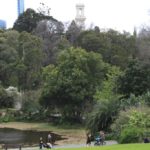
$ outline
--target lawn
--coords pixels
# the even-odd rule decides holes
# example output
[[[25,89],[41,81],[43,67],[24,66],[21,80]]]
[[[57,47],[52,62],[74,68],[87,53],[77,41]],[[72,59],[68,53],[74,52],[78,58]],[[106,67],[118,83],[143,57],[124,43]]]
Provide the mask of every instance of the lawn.
[[[108,146],[104,146],[90,147],[76,148],[62,148],[59,150],[150,150],[150,144],[119,144],[117,145]]]

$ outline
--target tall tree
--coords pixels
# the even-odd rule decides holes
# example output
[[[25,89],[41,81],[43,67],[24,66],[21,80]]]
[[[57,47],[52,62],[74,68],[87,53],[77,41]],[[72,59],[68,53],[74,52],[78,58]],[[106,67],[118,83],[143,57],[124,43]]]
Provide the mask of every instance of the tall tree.
[[[19,57],[17,52],[18,42],[19,33],[16,31],[5,31],[0,33],[0,80],[3,86],[7,86],[11,84],[11,85],[16,86],[17,86],[17,79],[15,74],[14,73],[14,66],[16,63]]]
[[[120,76],[118,81],[118,88],[119,92],[123,94],[128,97],[131,95],[129,94],[135,94],[137,96],[145,93],[150,90],[150,72],[150,64],[148,63],[143,62],[136,59],[130,61],[126,69],[125,68],[125,73]]]
[[[38,22],[44,19],[49,19],[56,20],[52,18],[54,17],[43,15],[45,14],[34,12],[36,11],[30,8],[28,8],[25,12],[21,14],[15,22],[13,28],[13,29],[18,31],[20,32],[24,31],[28,32],[32,32],[36,27]]]
[[[108,69],[108,71],[105,78],[102,83],[102,87],[97,89],[96,93],[94,95],[95,105],[94,103],[93,109],[86,114],[87,115],[86,120],[86,124],[87,128],[93,132],[93,133],[103,129],[106,130],[110,127],[111,124],[117,116],[117,114],[119,110],[119,105],[120,103],[119,98],[122,96],[117,93],[116,86],[117,79],[120,74],[122,74],[122,73],[119,68],[118,68],[114,66],[109,66]]]
[[[136,42],[137,50],[136,56],[140,59],[144,61],[145,61],[149,62],[150,58],[150,50],[149,52],[150,46],[150,27],[143,27],[140,31],[138,35],[137,36]]]
[[[26,32],[22,32],[19,37],[19,48],[18,46],[19,61],[16,66],[16,70],[17,68],[20,84],[18,85],[21,85],[23,89],[31,89],[36,87],[39,82],[39,74],[42,66],[43,52],[42,54],[41,40],[37,37]]]
[[[42,39],[43,49],[43,51],[45,55],[44,62],[43,61],[44,66],[45,66],[51,63],[55,63],[56,61],[56,57],[59,51],[59,49],[58,47],[60,42],[61,42],[63,34],[64,28],[63,24],[60,22],[56,20],[54,20],[48,19],[50,20],[45,19],[45,20],[40,21],[37,26],[34,32],[34,34]]]
[[[82,115],[82,113],[85,108],[86,103],[88,103],[92,102],[93,96],[95,92],[97,86],[100,86],[105,74],[105,65],[100,55],[92,52],[88,53],[82,49],[77,48],[79,49],[69,48],[71,49],[64,50],[60,55],[58,59],[58,62],[56,66],[49,66],[44,69],[44,86],[42,94],[42,99],[41,103],[47,107],[59,108],[63,116],[64,117],[80,119]]]
[[[68,40],[71,44],[71,45],[76,46],[77,44],[77,38],[79,35],[81,31],[81,28],[77,26],[77,25],[74,20],[73,20],[68,28],[68,30],[66,32],[66,36]]]
[[[97,29],[86,31],[84,31],[79,35],[78,40],[78,46],[80,46],[88,51],[93,51],[102,54],[104,61],[110,63],[110,64],[119,66],[123,68],[125,68],[127,63],[126,63],[131,56],[132,58],[135,53],[135,41],[134,36],[132,36],[128,33],[124,32],[123,34],[118,32],[119,31],[111,30],[105,31],[101,31],[96,27]]]

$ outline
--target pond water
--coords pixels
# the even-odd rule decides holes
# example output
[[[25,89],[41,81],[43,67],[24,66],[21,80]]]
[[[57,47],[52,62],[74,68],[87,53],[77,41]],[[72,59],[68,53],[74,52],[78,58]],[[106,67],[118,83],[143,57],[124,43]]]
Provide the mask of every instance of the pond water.
[[[21,130],[9,128],[0,128],[0,144],[17,144],[30,145],[30,146],[34,145],[34,146],[39,144],[39,140],[41,136],[42,137],[44,142],[48,141],[47,140],[47,137],[49,132],[47,131],[42,131],[26,130]],[[53,141],[59,140],[63,139],[61,137],[61,135],[56,135],[58,134],[51,133],[52,137],[53,137]]]

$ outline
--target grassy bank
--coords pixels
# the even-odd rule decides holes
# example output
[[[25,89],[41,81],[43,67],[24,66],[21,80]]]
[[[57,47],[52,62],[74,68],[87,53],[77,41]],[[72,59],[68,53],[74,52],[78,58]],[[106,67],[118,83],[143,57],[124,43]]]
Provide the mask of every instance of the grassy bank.
[[[59,150],[150,150],[150,144],[118,144],[120,145],[105,146],[90,147],[76,148],[62,148]]]

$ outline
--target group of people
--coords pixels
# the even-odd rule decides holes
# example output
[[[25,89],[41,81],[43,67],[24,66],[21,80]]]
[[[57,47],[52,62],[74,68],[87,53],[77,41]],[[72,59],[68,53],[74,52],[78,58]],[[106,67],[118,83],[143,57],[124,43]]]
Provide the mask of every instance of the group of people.
[[[44,144],[43,139],[44,138],[40,137],[39,145],[39,148],[42,149],[43,147],[49,149],[53,148],[52,147],[52,135],[49,133],[47,137],[47,142],[45,143]]]
[[[103,145],[105,139],[105,135],[104,131],[100,131],[98,137],[96,137],[96,140],[95,138],[97,145],[99,144]],[[86,137],[87,135],[86,142],[86,146],[90,146],[92,141],[92,137],[91,133],[87,133]]]

